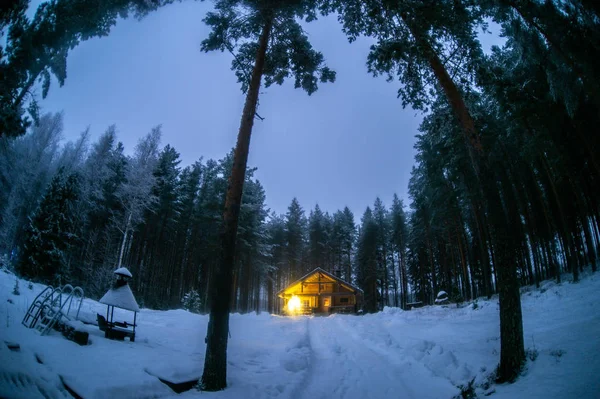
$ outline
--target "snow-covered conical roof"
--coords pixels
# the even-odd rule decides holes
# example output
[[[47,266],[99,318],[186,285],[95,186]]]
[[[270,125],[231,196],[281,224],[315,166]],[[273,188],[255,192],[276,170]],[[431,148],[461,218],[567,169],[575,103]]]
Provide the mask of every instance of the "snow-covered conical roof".
[[[140,311],[139,305],[138,305],[130,288],[129,285],[125,284],[117,288],[112,288],[101,298],[99,302],[105,304],[128,310],[135,311]]]
[[[114,272],[115,275],[120,275],[132,278],[132,275],[130,271],[125,267],[121,267],[117,269]]]

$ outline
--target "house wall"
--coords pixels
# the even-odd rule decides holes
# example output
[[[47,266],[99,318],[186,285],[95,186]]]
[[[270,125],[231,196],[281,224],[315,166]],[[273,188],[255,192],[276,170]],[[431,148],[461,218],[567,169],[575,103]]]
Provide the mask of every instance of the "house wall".
[[[351,294],[347,295],[339,296],[333,296],[333,306],[352,306],[356,304],[356,300],[355,295]],[[344,303],[344,299],[346,300]]]
[[[293,292],[294,295],[309,294],[347,292],[351,295],[354,295],[352,291],[342,285],[337,283],[326,282],[318,284],[314,283],[307,283],[299,284],[291,290],[287,291],[286,290],[286,294]]]
[[[323,313],[328,313],[331,307],[339,307],[333,311],[348,311],[342,307],[353,307],[358,303],[358,299],[353,289],[343,283],[323,275],[319,276],[315,274],[289,287],[282,293],[284,298],[282,302],[285,309],[289,299],[293,296],[298,296],[303,306],[308,305],[314,312]],[[324,299],[329,297],[329,306],[324,306]]]
[[[325,312],[329,310],[324,307],[324,298],[330,298],[330,306],[353,306],[357,303],[356,296],[352,293],[345,294],[341,293],[329,293],[323,292],[320,294],[311,294],[301,293],[289,293],[298,297],[303,305],[305,307],[307,302],[309,307],[314,309],[318,312]],[[288,299],[283,300],[283,306],[286,308]]]

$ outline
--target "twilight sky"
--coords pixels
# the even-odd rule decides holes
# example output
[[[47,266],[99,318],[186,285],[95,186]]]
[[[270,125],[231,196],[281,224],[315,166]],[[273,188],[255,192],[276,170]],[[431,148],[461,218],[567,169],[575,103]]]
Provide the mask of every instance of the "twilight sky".
[[[410,109],[403,109],[396,93],[398,83],[387,83],[383,77],[375,78],[367,73],[365,64],[369,46],[367,39],[349,45],[335,18],[322,18],[308,25],[307,32],[314,47],[323,53],[329,66],[338,72],[336,83],[323,85],[311,96],[300,90],[294,90],[292,81],[261,91],[259,113],[265,120],[255,121],[248,164],[258,168],[256,175],[266,189],[268,207],[279,213],[285,213],[292,198],[297,197],[307,213],[318,203],[322,209],[331,213],[348,205],[358,221],[364,210],[378,195],[388,207],[395,192],[408,204],[407,187],[414,158],[413,139],[422,116]],[[201,157],[220,159],[235,145],[244,98],[230,65],[232,56],[227,53],[201,53],[198,47],[209,32],[202,19],[211,6],[210,2],[184,2],[165,7],[140,21],[133,19],[120,21],[108,37],[84,42],[70,53],[68,59],[68,76],[62,89],[54,80],[47,99],[41,102],[44,111],[65,111],[65,140],[73,140],[89,125],[93,141],[111,124],[116,124],[119,139],[130,154],[139,139],[158,123],[163,125],[162,145],[171,144],[181,155],[181,166],[188,165]]]

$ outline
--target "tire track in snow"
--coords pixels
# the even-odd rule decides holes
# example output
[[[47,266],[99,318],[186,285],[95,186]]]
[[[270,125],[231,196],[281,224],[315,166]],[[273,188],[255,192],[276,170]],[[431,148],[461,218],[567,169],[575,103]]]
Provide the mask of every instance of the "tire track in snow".
[[[429,390],[429,386],[423,386],[423,380],[411,381],[410,362],[399,365],[391,363],[387,357],[365,344],[363,340],[357,339],[349,334],[348,327],[353,328],[342,321],[343,317],[335,316],[327,318],[312,318],[307,321],[307,328],[311,352],[309,369],[302,384],[297,387],[292,398],[297,399],[326,399],[335,398],[354,399],[371,398],[375,399],[392,397],[413,398],[439,398],[439,390],[435,390],[430,397],[424,390]]]
[[[301,399],[305,388],[313,378],[315,358],[314,360],[314,352],[312,348],[310,333],[309,318],[307,318],[306,321],[305,342],[309,352],[308,364],[303,378],[296,386],[291,393],[290,398],[293,399]]]
[[[461,363],[452,350],[446,348],[438,342],[427,340],[422,337],[403,335],[401,344],[390,332],[389,326],[382,322],[368,323],[363,322],[357,323],[350,323],[348,318],[339,320],[344,324],[354,339],[361,341],[370,348],[388,359],[392,363],[399,367],[404,367],[406,363],[414,363],[415,367],[420,366],[424,367],[431,376],[441,379],[441,385],[448,381],[453,387],[467,382],[476,376],[466,363]]]

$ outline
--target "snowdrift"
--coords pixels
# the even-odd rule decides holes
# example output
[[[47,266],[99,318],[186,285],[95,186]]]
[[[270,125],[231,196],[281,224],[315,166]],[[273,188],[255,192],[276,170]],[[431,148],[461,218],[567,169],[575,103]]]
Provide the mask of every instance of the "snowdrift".
[[[600,312],[597,305],[600,277],[588,274],[579,284],[545,282],[539,290],[526,288],[522,296],[525,338],[529,359],[523,374],[515,384],[493,385],[493,372],[499,358],[499,323],[497,299],[478,301],[478,306],[431,306],[410,311],[388,308],[377,314],[361,316],[337,315],[326,317],[282,317],[265,314],[232,315],[230,344],[228,351],[228,390],[215,393],[200,393],[194,389],[178,394],[165,382],[184,383],[201,377],[205,347],[204,340],[208,318],[181,310],[161,311],[142,309],[139,315],[136,342],[107,340],[95,325],[84,325],[90,336],[91,345],[80,346],[56,333],[44,337],[20,324],[27,307],[44,286],[20,281],[20,296],[11,293],[17,277],[4,270],[0,272],[0,398],[68,398],[73,394],[85,398],[154,398],[199,396],[221,398],[445,398],[460,397],[460,390],[472,383],[477,397],[510,398],[600,398]],[[94,321],[96,313],[103,313],[106,306],[86,298],[82,307],[83,320]],[[19,350],[10,350],[7,343],[19,343]]]

